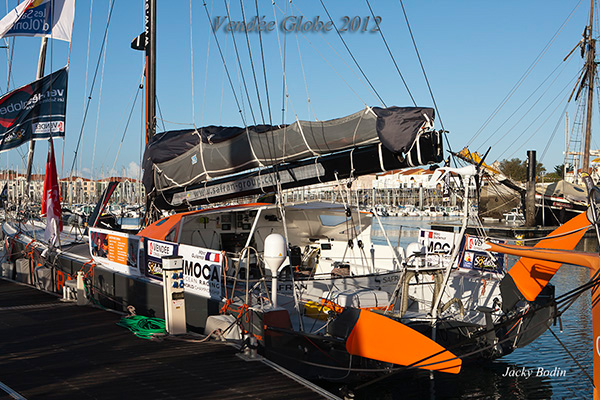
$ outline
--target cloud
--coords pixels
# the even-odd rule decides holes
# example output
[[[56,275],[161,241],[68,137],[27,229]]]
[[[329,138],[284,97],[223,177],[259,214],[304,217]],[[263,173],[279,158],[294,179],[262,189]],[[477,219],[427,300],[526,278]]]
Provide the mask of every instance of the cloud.
[[[131,161],[128,165],[125,172],[126,176],[132,178],[136,179],[140,179],[140,174],[141,170],[139,165],[135,162]]]

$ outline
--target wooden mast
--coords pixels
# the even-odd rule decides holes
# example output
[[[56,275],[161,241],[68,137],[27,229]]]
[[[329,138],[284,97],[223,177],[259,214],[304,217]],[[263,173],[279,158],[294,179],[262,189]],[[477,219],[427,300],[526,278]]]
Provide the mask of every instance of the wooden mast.
[[[587,30],[587,57],[586,66],[587,70],[588,92],[586,123],[584,146],[582,165],[582,172],[589,173],[589,163],[590,153],[592,121],[594,84],[596,67],[595,62],[595,40],[593,37],[594,0],[590,0],[590,21]]]

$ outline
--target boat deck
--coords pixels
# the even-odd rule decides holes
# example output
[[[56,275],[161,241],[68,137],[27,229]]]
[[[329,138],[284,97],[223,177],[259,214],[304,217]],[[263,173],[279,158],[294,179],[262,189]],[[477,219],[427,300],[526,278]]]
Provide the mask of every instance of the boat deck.
[[[88,399],[124,398],[197,399],[239,399],[243,398],[276,399],[337,398],[323,390],[287,372],[260,361],[247,362],[236,356],[237,348],[218,342],[194,342],[178,340],[151,341],[138,338],[126,329],[116,325],[121,315],[90,306],[79,307],[71,303],[60,302],[58,297],[15,282],[0,279],[0,399],[21,398],[63,399],[67,398]]]

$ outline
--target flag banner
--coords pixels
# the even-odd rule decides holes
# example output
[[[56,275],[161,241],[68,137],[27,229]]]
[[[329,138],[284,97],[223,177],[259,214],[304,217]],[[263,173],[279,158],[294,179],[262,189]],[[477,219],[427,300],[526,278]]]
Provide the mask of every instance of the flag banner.
[[[41,208],[41,216],[46,215],[46,225],[45,238],[51,247],[56,245],[60,233],[63,229],[62,216],[62,212],[61,208],[57,172],[52,138],[50,138],[43,192]]]
[[[0,152],[15,148],[28,141],[46,139],[53,137],[64,137],[65,133],[66,92],[67,88],[67,66],[53,73],[0,97]]]
[[[29,36],[48,37],[61,40],[71,41],[73,23],[75,6],[75,0],[27,0],[20,4],[6,15],[0,22],[0,38],[11,36]]]

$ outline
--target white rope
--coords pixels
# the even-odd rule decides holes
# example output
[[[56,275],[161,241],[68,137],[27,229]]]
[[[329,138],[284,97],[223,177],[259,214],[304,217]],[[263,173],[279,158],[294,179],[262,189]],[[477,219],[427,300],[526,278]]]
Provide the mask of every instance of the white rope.
[[[309,145],[306,139],[305,135],[303,131],[302,126],[297,116],[298,115],[295,115],[296,119],[296,122],[299,128],[299,133],[300,131],[301,136],[306,147],[310,153],[314,156],[319,156],[319,154],[312,149]]]
[[[198,135],[199,139],[199,151],[200,159],[201,163],[206,175],[206,180],[208,180],[212,179],[209,175],[207,170],[205,161],[204,156],[204,150],[203,146],[204,146],[202,139],[202,136],[199,131],[195,128],[194,133]]]
[[[381,171],[384,172],[385,172],[385,167],[384,167],[382,149],[382,145],[380,142],[378,146],[378,151],[380,166]]]
[[[247,126],[245,129],[249,147],[251,151],[252,156],[258,163],[261,168],[265,166],[257,156],[252,144],[252,141],[250,135],[250,131]]]

